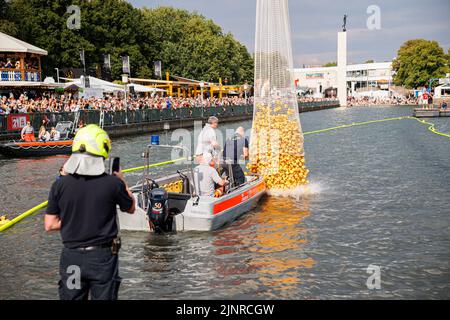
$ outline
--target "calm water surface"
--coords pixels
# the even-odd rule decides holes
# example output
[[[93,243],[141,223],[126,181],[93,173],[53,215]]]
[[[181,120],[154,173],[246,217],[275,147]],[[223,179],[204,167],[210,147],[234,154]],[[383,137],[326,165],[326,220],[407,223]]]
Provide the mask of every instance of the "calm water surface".
[[[266,197],[254,211],[216,232],[192,232],[161,236],[145,233],[124,232],[120,271],[123,278],[120,299],[273,299],[301,299],[450,298],[450,139],[431,134],[418,121],[402,120],[351,128],[320,134],[306,136],[305,141],[307,164],[309,168],[312,193],[302,195],[299,199]],[[0,299],[57,299],[58,266],[61,244],[59,233],[46,234],[43,230],[41,214],[35,214],[0,235]],[[45,200],[50,186],[66,157],[27,160],[0,158],[0,214],[16,215]],[[330,110],[301,114],[304,132],[350,123],[412,114],[410,107],[365,107]],[[121,157],[123,166],[127,168],[143,164],[140,155],[150,136],[117,139],[113,142],[114,154]],[[381,266],[381,290],[369,290],[366,285],[368,276],[367,267],[371,264]],[[439,131],[450,133],[450,119],[431,119]],[[181,166],[158,168],[156,174],[173,171]],[[221,130],[235,127],[239,124],[223,124]],[[166,159],[167,154],[160,154],[154,161]],[[131,182],[136,180],[139,174],[128,176]],[[250,122],[238,123],[249,129]]]

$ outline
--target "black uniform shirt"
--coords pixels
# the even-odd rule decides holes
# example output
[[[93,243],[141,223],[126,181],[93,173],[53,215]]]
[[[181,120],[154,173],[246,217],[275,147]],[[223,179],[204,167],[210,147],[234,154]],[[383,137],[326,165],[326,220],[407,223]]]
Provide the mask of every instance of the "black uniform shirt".
[[[249,148],[249,144],[248,139],[239,135],[235,135],[233,138],[226,141],[223,152],[223,157],[226,159],[234,160],[233,161],[236,165],[242,159],[244,146],[245,148]]]
[[[104,244],[109,242],[117,236],[118,232],[118,228],[116,218],[117,213],[116,209],[118,204],[122,211],[127,211],[132,207],[133,201],[126,190],[125,184],[118,178],[114,176],[104,174],[96,177],[74,175],[70,175],[62,177],[53,183],[49,196],[49,201],[47,211],[49,215],[58,215],[61,220],[61,235],[63,243],[67,248],[74,248],[91,246]]]

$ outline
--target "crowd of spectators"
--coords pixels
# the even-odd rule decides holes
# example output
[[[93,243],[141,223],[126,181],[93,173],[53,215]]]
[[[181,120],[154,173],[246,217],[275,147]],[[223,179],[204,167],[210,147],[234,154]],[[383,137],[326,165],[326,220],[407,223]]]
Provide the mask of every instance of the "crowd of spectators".
[[[361,106],[384,105],[418,105],[418,99],[412,96],[410,97],[399,96],[395,97],[388,97],[384,98],[374,97],[353,97],[351,96],[347,98],[347,106],[351,107],[352,106]]]
[[[114,96],[106,97],[101,99],[97,98],[86,99],[82,98],[75,99],[69,95],[54,96],[50,96],[33,99],[29,99],[24,94],[17,99],[10,97],[3,96],[0,101],[0,114],[44,112],[75,112],[81,110],[97,110],[112,111],[152,109],[171,109],[201,107],[223,107],[239,105],[253,104],[253,98],[227,97],[220,99],[215,97],[201,99],[201,97],[193,98],[185,98],[163,97],[158,96],[142,98],[129,98],[126,100]]]
[[[90,99],[79,98],[75,99],[70,95],[49,95],[38,98],[30,99],[23,94],[17,99],[12,96],[8,97],[4,96],[0,98],[0,114],[46,112],[75,112],[81,110],[103,110],[108,112],[121,111],[126,109],[131,111],[135,110],[150,109],[172,109],[202,107],[222,107],[253,104],[253,97],[246,98],[237,96],[227,97],[220,99],[216,97],[202,99],[200,96],[196,97],[183,98],[154,96],[155,97],[133,98],[124,99],[114,96],[109,96],[101,99],[97,98],[88,98]],[[392,105],[411,105],[418,104],[417,98],[411,97],[399,97],[380,98],[370,97],[348,97],[348,106]],[[298,102],[303,103],[329,101],[336,100],[336,98],[325,98],[299,97]]]
[[[21,61],[19,57],[13,56],[9,56],[4,54],[0,54],[0,69],[17,69],[17,70],[21,69]],[[33,69],[37,70],[39,67],[39,62],[38,58],[29,56],[27,55],[24,60],[25,68],[26,69]]]

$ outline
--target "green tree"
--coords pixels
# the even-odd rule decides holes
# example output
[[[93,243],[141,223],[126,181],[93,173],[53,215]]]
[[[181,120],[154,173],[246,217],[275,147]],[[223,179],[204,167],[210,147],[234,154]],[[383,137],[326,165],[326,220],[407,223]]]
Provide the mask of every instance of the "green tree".
[[[323,67],[332,67],[337,66],[337,62],[329,62],[325,64],[324,63]]]
[[[408,88],[415,88],[428,85],[430,78],[440,78],[446,75],[446,58],[443,50],[436,41],[430,41],[423,39],[407,40],[398,50],[397,57],[393,62],[393,70],[395,71],[394,82],[397,85],[403,85]]]
[[[82,68],[79,54],[81,49],[85,50],[87,68],[93,75],[103,63],[102,54],[111,54],[112,74],[114,79],[119,79],[122,72],[121,55],[130,55],[132,77],[150,78],[153,74],[153,61],[161,60],[165,70],[180,76],[213,81],[218,81],[218,77],[227,78],[231,84],[253,79],[253,60],[245,47],[233,38],[232,34],[223,34],[220,26],[198,14],[169,7],[163,7],[155,9],[139,9],[122,0],[56,0],[52,1],[34,0],[0,0],[0,30],[48,51],[49,55],[43,59],[44,74],[52,75],[55,67]],[[78,5],[81,10],[81,29],[75,30],[67,27],[67,21],[71,14],[66,11],[70,5]]]
[[[364,62],[367,64],[369,63],[373,63],[376,62],[372,59],[370,59]]]
[[[450,48],[449,48],[446,56],[447,62],[447,71],[445,72],[450,73]]]
[[[2,32],[12,36],[16,36],[18,34],[18,30],[17,26],[14,21],[12,21],[11,16],[10,3],[5,0],[0,0],[0,32]]]
[[[228,78],[230,84],[253,80],[253,60],[245,47],[233,38],[232,34],[223,34],[222,29],[211,20],[206,19],[199,14],[169,7],[162,7],[155,9],[143,8],[145,36],[152,45],[147,47],[148,55],[154,57],[154,60],[161,60],[165,71],[169,71],[173,74],[189,78],[200,79],[207,81],[217,81],[221,78]]]

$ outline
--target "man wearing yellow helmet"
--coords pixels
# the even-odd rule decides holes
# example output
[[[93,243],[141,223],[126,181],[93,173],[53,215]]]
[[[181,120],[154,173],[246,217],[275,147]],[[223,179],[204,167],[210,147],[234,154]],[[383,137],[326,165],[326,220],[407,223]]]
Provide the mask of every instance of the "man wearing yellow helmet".
[[[118,244],[117,205],[123,212],[134,213],[135,207],[135,201],[124,179],[122,172],[114,172],[114,176],[106,174],[104,160],[108,158],[111,148],[111,142],[107,133],[96,125],[88,125],[78,131],[74,139],[71,156],[64,166],[65,175],[56,181],[51,188],[45,221],[45,231],[60,230],[64,247],[61,255],[60,268],[59,295],[62,300],[78,300],[87,299],[90,293],[91,299],[112,300],[117,299],[121,279],[118,274]]]

